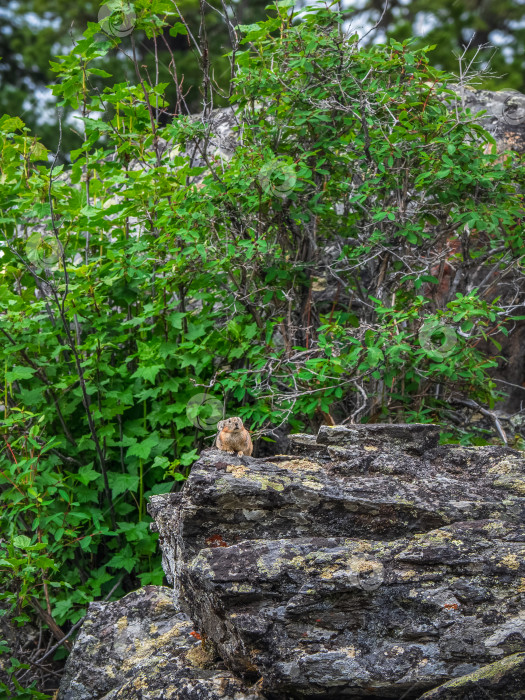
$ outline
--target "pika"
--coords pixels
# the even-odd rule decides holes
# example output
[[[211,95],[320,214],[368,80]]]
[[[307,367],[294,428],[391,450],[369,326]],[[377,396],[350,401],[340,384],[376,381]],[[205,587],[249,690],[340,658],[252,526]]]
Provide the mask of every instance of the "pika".
[[[233,454],[237,453],[241,458],[244,455],[251,456],[253,451],[253,444],[248,430],[244,428],[242,420],[238,417],[232,417],[218,423],[218,434],[216,440],[216,447],[220,450]]]

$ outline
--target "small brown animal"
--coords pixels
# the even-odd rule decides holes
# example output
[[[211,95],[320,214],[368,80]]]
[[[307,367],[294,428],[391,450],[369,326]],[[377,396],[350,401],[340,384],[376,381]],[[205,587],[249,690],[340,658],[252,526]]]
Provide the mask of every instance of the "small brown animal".
[[[232,417],[218,423],[218,434],[216,440],[216,447],[220,450],[233,454],[237,453],[241,458],[244,455],[251,456],[253,451],[253,444],[248,430],[244,428],[242,420],[238,417]]]

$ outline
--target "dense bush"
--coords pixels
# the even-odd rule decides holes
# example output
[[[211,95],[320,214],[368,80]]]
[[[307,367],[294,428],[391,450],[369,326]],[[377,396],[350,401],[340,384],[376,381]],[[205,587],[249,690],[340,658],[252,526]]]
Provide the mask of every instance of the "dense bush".
[[[495,360],[477,349],[479,340],[502,328],[511,313],[474,281],[490,270],[517,265],[524,248],[521,230],[523,168],[514,156],[498,157],[491,139],[462,108],[448,76],[431,68],[426,51],[411,50],[409,43],[361,48],[355,36],[345,36],[341,16],[325,9],[307,10],[296,22],[282,1],[271,19],[233,30],[232,72],[237,148],[226,154],[214,147],[213,81],[203,57],[203,118],[181,117],[161,128],[156,121],[166,87],[136,65],[137,84],[114,83],[104,69],[104,57],[118,46],[133,61],[133,37],[104,36],[99,25],[90,24],[82,41],[53,65],[59,79],[54,93],[76,109],[85,134],[83,146],[70,154],[71,166],[50,167],[45,151],[16,116],[0,118],[0,191],[2,250],[0,357],[4,403],[0,465],[1,525],[0,557],[5,606],[21,625],[46,609],[60,628],[79,621],[89,601],[163,579],[155,540],[144,508],[148,495],[170,490],[175,480],[183,480],[200,447],[211,444],[214,424],[224,413],[241,415],[258,431],[287,422],[296,430],[315,417],[361,420],[443,421],[450,397],[463,396],[492,406],[497,395],[488,373]],[[159,0],[147,11],[137,2],[137,27],[152,37],[169,21],[183,34],[185,25]],[[446,267],[453,263],[460,284],[443,290]],[[106,79],[104,92],[90,88],[90,76]],[[14,659],[12,679],[20,672]]]

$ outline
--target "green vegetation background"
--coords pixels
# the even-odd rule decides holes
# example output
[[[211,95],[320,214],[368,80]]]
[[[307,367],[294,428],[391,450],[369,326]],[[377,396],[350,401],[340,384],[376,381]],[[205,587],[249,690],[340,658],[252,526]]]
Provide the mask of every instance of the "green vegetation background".
[[[380,19],[379,30],[368,37],[369,42],[392,37],[399,41],[414,37],[414,48],[435,44],[432,60],[434,67],[457,73],[457,56],[472,38],[467,58],[472,58],[477,48],[485,46],[479,55],[481,61],[491,60],[493,76],[484,78],[481,86],[487,89],[511,88],[525,93],[525,27],[522,3],[518,0],[437,0],[430,4],[421,0],[406,2],[391,0],[385,13],[383,0],[366,0],[360,9],[353,8],[350,2],[342,3],[345,8],[345,19],[355,26],[374,23]],[[56,80],[49,63],[57,54],[67,53],[89,23],[97,21],[101,4],[98,0],[8,0],[0,16],[0,112],[20,116],[48,148],[55,149],[58,140],[57,123],[50,94],[46,87]],[[143,34],[137,41],[137,53],[141,63],[152,72],[157,51],[161,81],[170,80],[168,66],[173,54],[188,93],[187,102],[191,113],[201,109],[200,70],[195,50],[187,36],[164,33],[170,51],[162,41],[156,43]],[[228,31],[219,14],[223,9],[221,0],[211,0],[204,5],[214,79],[225,90],[231,78],[226,55],[230,47]],[[267,0],[237,0],[227,4],[239,24],[249,24],[264,17]],[[199,0],[181,0],[176,4],[195,36],[200,29]],[[106,71],[134,81],[133,67],[116,53],[106,58]],[[76,147],[80,137],[67,129],[61,144],[65,154]],[[175,101],[172,84],[167,87],[168,112],[172,111]],[[227,103],[217,95],[217,106]],[[138,3],[147,8],[148,2]]]
[[[491,336],[505,331],[512,314],[497,296],[461,286],[444,305],[436,303],[435,288],[443,280],[435,259],[451,258],[459,270],[521,270],[523,165],[515,154],[498,155],[491,140],[447,86],[454,77],[433,67],[430,52],[407,40],[361,47],[356,36],[343,37],[346,15],[324,9],[294,17],[288,0],[269,10],[268,19],[229,27],[234,51],[220,60],[219,78],[234,69],[234,83],[220,87],[206,61],[206,36],[195,17],[193,27],[165,0],[135,2],[134,30],[121,38],[92,21],[70,51],[53,61],[53,93],[64,112],[74,111],[82,127],[71,150],[65,115],[61,123],[63,164],[48,159],[51,134],[39,140],[17,110],[0,118],[0,199],[2,239],[0,370],[4,409],[0,463],[0,595],[4,612],[18,625],[42,625],[47,610],[57,628],[67,631],[83,617],[88,602],[163,580],[156,535],[150,532],[145,506],[149,495],[165,492],[184,480],[200,448],[210,445],[219,411],[241,415],[255,431],[287,423],[292,430],[303,429],[315,415],[443,423],[443,439],[480,442],[479,436],[454,429],[447,414],[453,396],[468,397],[492,408],[498,395],[489,375],[499,348]],[[138,47],[160,45],[162,35],[193,47],[180,53],[179,78],[193,59],[187,82],[201,87],[188,100],[188,107],[204,103],[204,120],[181,115],[165,120],[179,94],[168,73],[143,60]],[[230,102],[236,109],[238,149],[225,154],[213,146],[214,130],[208,119],[212,107]],[[23,652],[2,641],[7,673],[0,690],[39,696],[35,687],[24,690],[18,680],[27,677]],[[224,39],[212,21],[207,31],[215,51]],[[451,348],[442,349],[443,328],[454,334]],[[37,37],[49,54],[52,31]],[[46,65],[39,62],[38,80],[48,81]],[[316,301],[319,288],[329,295]]]

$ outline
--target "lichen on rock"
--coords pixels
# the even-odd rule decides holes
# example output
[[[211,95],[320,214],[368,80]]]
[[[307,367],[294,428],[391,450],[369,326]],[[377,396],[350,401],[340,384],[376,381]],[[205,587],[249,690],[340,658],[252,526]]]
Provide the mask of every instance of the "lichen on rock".
[[[468,448],[438,445],[436,425],[323,427],[318,436],[290,436],[290,455],[263,459],[230,456],[212,449],[203,451],[181,493],[152,496],[149,507],[160,535],[165,571],[174,588],[174,604],[168,601],[169,589],[148,587],[114,603],[92,605],[68,664],[59,700],[166,698],[230,698],[238,700],[291,700],[295,698],[399,698],[473,699],[479,687],[480,698],[517,697],[514,688],[523,682],[523,656],[525,652],[525,496],[517,486],[525,476],[525,459],[516,451],[498,447]]]

